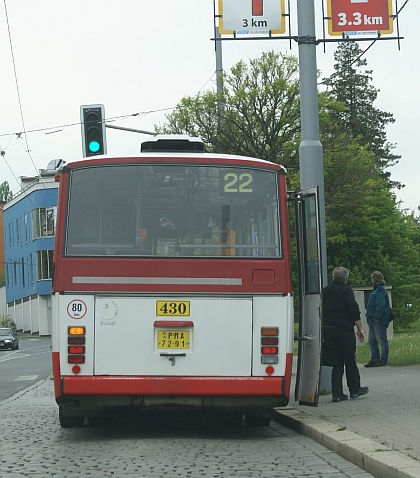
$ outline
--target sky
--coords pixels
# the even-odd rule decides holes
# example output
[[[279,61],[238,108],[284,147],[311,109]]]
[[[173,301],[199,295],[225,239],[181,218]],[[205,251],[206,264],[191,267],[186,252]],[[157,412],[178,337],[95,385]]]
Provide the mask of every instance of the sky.
[[[111,125],[148,131],[165,122],[165,116],[184,96],[192,96],[215,87],[214,8],[212,0],[4,0],[0,6],[0,182],[7,181],[15,194],[20,188],[20,176],[36,176],[51,160],[60,159],[69,162],[80,159],[82,152],[81,146],[80,105],[104,104],[106,116]],[[420,205],[418,160],[420,95],[419,81],[420,73],[420,0],[398,0],[398,8],[404,6],[399,16],[399,32],[404,40],[377,41],[365,54],[369,69],[373,70],[373,86],[380,90],[374,107],[393,114],[395,123],[387,127],[388,141],[395,145],[395,153],[402,156],[399,164],[390,169],[392,179],[405,184],[405,188],[395,193],[402,209],[415,210]],[[259,57],[262,52],[272,50],[298,56],[297,43],[283,40],[222,41],[223,69],[228,70],[239,61]],[[138,154],[141,143],[151,136],[106,128],[108,155]],[[317,46],[317,66],[324,77],[333,73],[335,42]],[[316,38],[323,38],[322,0],[315,0]],[[297,0],[290,0],[291,31],[284,34],[297,35]],[[363,51],[371,42],[359,42]]]

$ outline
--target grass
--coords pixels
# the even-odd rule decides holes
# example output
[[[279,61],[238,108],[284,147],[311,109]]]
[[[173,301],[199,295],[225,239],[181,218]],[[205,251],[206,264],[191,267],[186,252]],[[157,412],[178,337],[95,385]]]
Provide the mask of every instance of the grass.
[[[389,357],[388,366],[401,366],[416,365],[420,364],[420,332],[413,333],[402,333],[394,334],[394,338],[389,340]],[[357,351],[356,358],[358,363],[367,363],[370,359],[370,348],[368,342],[366,345],[357,347]]]
[[[388,365],[396,367],[403,366],[416,365],[420,365],[420,319],[410,327],[410,331],[395,333],[394,331],[394,338],[389,340],[389,358]],[[370,348],[368,343],[365,343],[365,346],[357,346],[356,359],[358,363],[367,363],[370,359]],[[297,355],[297,347],[295,341],[294,353]]]

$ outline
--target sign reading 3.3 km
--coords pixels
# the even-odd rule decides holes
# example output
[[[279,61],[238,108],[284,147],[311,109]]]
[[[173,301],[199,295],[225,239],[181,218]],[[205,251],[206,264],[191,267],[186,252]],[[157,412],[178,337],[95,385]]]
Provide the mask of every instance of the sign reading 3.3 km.
[[[388,34],[393,32],[392,13],[392,0],[328,0],[328,29],[330,35],[342,35],[343,33],[356,34],[379,32],[382,34]]]

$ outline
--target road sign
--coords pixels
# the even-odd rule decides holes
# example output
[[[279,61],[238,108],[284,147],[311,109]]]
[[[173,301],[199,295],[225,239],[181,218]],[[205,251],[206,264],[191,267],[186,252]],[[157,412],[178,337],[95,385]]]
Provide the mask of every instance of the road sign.
[[[285,10],[285,0],[219,0],[219,31],[221,35],[237,33],[238,34],[266,34],[270,33],[277,34],[281,34],[286,31]]]
[[[389,34],[393,32],[392,7],[392,0],[328,0],[328,30],[330,35],[355,34],[378,32],[382,34]]]

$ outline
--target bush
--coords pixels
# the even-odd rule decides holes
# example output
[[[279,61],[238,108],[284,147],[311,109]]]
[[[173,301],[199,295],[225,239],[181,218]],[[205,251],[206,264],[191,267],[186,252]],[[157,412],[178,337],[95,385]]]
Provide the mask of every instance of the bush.
[[[0,327],[8,327],[12,328],[16,330],[16,323],[15,323],[10,315],[1,315],[0,318]]]

